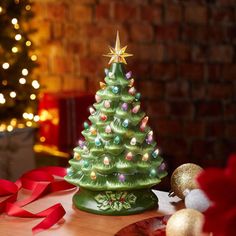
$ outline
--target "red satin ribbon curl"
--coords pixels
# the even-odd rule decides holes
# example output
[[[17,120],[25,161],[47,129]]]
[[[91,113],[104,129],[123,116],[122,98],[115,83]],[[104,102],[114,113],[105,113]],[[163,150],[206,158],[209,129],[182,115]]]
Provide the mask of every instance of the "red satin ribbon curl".
[[[0,179],[0,197],[5,197],[7,198],[0,203],[0,214],[5,213],[10,216],[29,218],[44,218],[41,222],[32,228],[32,231],[34,234],[42,231],[48,229],[55,224],[65,215],[65,211],[63,207],[60,203],[54,205],[40,212],[36,213],[32,213],[23,209],[22,207],[50,193],[65,190],[72,189],[76,187],[66,182],[63,178],[66,174],[66,169],[61,167],[44,167],[42,168],[36,169],[23,174],[21,178],[14,183],[8,180]],[[17,201],[18,191],[22,188],[32,191],[30,196],[25,199]],[[61,178],[62,179],[55,179],[54,175]]]

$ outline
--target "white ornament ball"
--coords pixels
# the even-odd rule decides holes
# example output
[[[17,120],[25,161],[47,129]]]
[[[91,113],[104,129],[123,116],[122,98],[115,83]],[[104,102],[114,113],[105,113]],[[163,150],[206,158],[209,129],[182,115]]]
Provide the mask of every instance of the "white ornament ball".
[[[210,206],[210,202],[204,192],[200,189],[194,189],[190,191],[186,191],[187,195],[186,193],[185,200],[185,204],[186,208],[189,208],[194,209],[198,211],[202,212],[206,211],[209,207]]]

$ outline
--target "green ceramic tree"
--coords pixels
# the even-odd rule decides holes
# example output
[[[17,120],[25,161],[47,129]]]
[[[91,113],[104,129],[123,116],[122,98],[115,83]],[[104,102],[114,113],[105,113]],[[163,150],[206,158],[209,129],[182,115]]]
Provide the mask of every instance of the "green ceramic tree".
[[[101,89],[95,95],[96,102],[90,109],[91,114],[89,118],[91,125],[86,122],[84,124],[84,130],[82,131],[85,141],[79,141],[79,146],[74,149],[74,158],[69,161],[71,166],[65,179],[69,182],[80,187],[79,192],[73,197],[73,202],[79,209],[99,214],[116,215],[124,215],[137,213],[157,206],[158,201],[155,195],[150,188],[160,182],[160,179],[167,174],[162,168],[162,159],[158,154],[158,149],[156,149],[156,143],[153,138],[153,132],[148,125],[148,118],[140,107],[140,95],[133,86],[134,80],[131,76],[131,72],[125,73],[124,66],[126,63],[125,57],[131,56],[131,54],[125,53],[126,47],[121,48],[118,33],[115,48],[110,48],[110,52],[107,56],[111,57],[111,68],[105,70],[105,83],[100,82]]]

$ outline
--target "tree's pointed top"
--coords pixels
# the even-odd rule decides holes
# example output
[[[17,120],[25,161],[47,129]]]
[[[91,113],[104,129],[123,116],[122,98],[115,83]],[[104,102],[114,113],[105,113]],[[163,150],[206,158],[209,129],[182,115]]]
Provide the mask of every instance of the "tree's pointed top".
[[[116,41],[115,46],[115,50],[118,51],[120,50],[120,43],[119,32],[117,29]]]
[[[113,62],[120,63],[118,62],[122,63],[127,64],[127,63],[125,59],[125,57],[128,57],[133,55],[125,52],[127,47],[128,46],[126,46],[122,48],[121,48],[119,35],[119,31],[117,31],[116,39],[115,48],[109,46],[110,52],[107,54],[103,56],[109,57],[111,58],[109,62],[110,65]]]

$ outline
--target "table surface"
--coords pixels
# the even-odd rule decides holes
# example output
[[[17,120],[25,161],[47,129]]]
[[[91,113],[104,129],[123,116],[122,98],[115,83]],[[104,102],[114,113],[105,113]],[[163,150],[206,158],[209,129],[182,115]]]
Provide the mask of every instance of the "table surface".
[[[145,219],[158,216],[172,214],[177,210],[183,208],[183,203],[178,197],[169,198],[167,192],[158,191],[154,191],[159,200],[159,208],[139,214],[126,216],[109,216],[97,215],[81,211],[73,207],[72,202],[72,197],[77,190],[63,192],[51,194],[44,197],[26,206],[25,209],[36,213],[37,212],[47,208],[57,203],[61,203],[66,210],[66,214],[63,221],[55,225],[50,229],[39,233],[36,235],[43,236],[55,235],[58,236],[89,236],[93,235],[100,236],[111,236],[113,235],[122,228],[132,223]],[[32,235],[31,229],[43,219],[34,219],[10,217],[4,214],[0,214],[0,236],[27,236]]]

